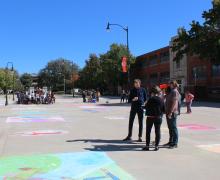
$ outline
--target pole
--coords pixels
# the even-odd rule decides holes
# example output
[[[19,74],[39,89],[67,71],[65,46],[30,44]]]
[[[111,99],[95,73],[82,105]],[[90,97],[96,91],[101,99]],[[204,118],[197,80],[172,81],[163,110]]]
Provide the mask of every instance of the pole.
[[[128,89],[130,85],[130,70],[129,57],[129,30],[127,26],[126,30],[127,36],[127,47],[128,59],[127,57],[128,63]]]
[[[66,85],[65,80],[65,74],[64,76],[64,94],[66,94],[66,88],[65,85],[66,87],[65,83]]]
[[[15,96],[14,98],[15,92],[14,94],[15,88],[15,72],[13,67],[12,65],[13,73],[13,101],[15,101]]]

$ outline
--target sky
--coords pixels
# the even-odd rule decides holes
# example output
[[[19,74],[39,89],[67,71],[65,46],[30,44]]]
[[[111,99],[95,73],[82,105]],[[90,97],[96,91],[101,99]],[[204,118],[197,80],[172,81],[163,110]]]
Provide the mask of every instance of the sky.
[[[76,63],[82,68],[86,60],[91,53],[101,54],[106,52],[112,43],[117,43],[126,44],[126,33],[122,29],[112,26],[110,32],[106,31],[107,22],[120,24],[129,28],[129,42],[131,52],[136,56],[155,50],[168,45],[171,37],[175,36],[179,27],[189,28],[189,24],[193,19],[202,22],[201,14],[205,10],[212,8],[211,0],[138,0],[0,0],[0,67],[5,67],[8,61],[12,61],[20,74],[25,72],[34,73],[38,73],[40,69],[44,68],[48,61],[62,57],[70,60]]]

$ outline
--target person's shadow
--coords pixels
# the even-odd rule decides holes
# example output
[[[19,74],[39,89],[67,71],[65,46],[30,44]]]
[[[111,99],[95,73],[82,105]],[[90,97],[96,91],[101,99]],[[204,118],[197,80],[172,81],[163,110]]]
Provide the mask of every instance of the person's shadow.
[[[144,146],[145,146],[145,142],[130,141],[126,142],[121,140],[111,140],[93,139],[78,139],[76,140],[68,140],[65,142],[71,143],[78,142],[91,143],[93,147],[91,148],[84,148],[85,150],[94,151],[106,151],[104,152],[111,151],[141,151]],[[152,143],[150,147],[150,148],[154,148],[153,143]],[[164,148],[164,146],[159,147],[162,148]]]

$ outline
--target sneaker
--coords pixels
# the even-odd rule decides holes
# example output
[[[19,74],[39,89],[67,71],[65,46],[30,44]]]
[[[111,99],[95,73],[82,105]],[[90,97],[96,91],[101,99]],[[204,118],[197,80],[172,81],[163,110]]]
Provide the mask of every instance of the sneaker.
[[[142,142],[142,139],[140,138],[136,141],[138,142]]]
[[[127,138],[123,139],[123,141],[132,141],[131,137],[125,137]]]
[[[146,147],[142,148],[142,151],[149,151],[149,147],[148,146],[144,146]]]
[[[157,145],[154,150],[154,151],[158,151],[159,149],[159,147]]]
[[[163,145],[164,146],[170,146],[172,144],[169,142]]]
[[[169,149],[173,149],[178,148],[178,145],[176,144],[172,144],[174,145],[170,145],[169,148]]]

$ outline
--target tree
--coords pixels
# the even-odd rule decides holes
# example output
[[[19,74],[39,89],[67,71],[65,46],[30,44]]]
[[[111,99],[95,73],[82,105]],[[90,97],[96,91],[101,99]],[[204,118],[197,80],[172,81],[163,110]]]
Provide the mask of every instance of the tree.
[[[72,61],[64,59],[65,58],[59,58],[55,60],[51,60],[46,66],[46,67],[41,70],[40,71],[38,75],[39,76],[38,81],[39,86],[45,86],[50,87],[55,91],[59,90],[63,90],[64,79],[65,77],[66,84],[65,82],[67,89],[72,88],[74,81],[74,77],[77,73],[78,75],[79,67],[74,63],[72,63]]]
[[[114,91],[114,94],[117,94],[117,88],[119,85],[123,85],[127,84],[128,78],[128,74],[124,73],[122,73],[122,69],[121,64],[123,55],[124,56],[126,56],[128,60],[128,66],[135,61],[135,59],[133,55],[132,56],[130,52],[128,52],[127,47],[123,45],[113,44],[112,44],[109,49],[106,53],[102,54],[98,57],[97,55],[93,54],[90,55],[88,60],[86,60],[86,64],[84,68],[80,71],[80,77],[77,83],[79,87],[83,88],[84,89],[99,89],[103,91],[106,90]]]
[[[15,71],[12,71],[8,69],[0,69],[0,89],[4,89],[4,91],[7,89],[12,89],[13,87],[13,77],[14,75],[15,85],[16,87],[16,79],[18,78],[18,74],[17,71],[13,70]]]
[[[20,80],[22,84],[24,87],[25,88],[27,88],[31,87],[33,80],[31,74],[27,73],[25,73],[21,75]]]
[[[204,23],[202,24],[193,20],[191,24],[191,29],[188,31],[184,28],[181,29],[178,34],[178,37],[174,40],[172,50],[174,52],[176,52],[176,56],[174,60],[177,60],[182,58],[184,54],[188,54],[192,55],[194,54],[199,55],[200,58],[203,59],[209,60],[213,62],[217,62],[220,63],[220,5],[219,0],[213,2],[213,8],[207,11],[203,12],[202,16],[204,19]]]

